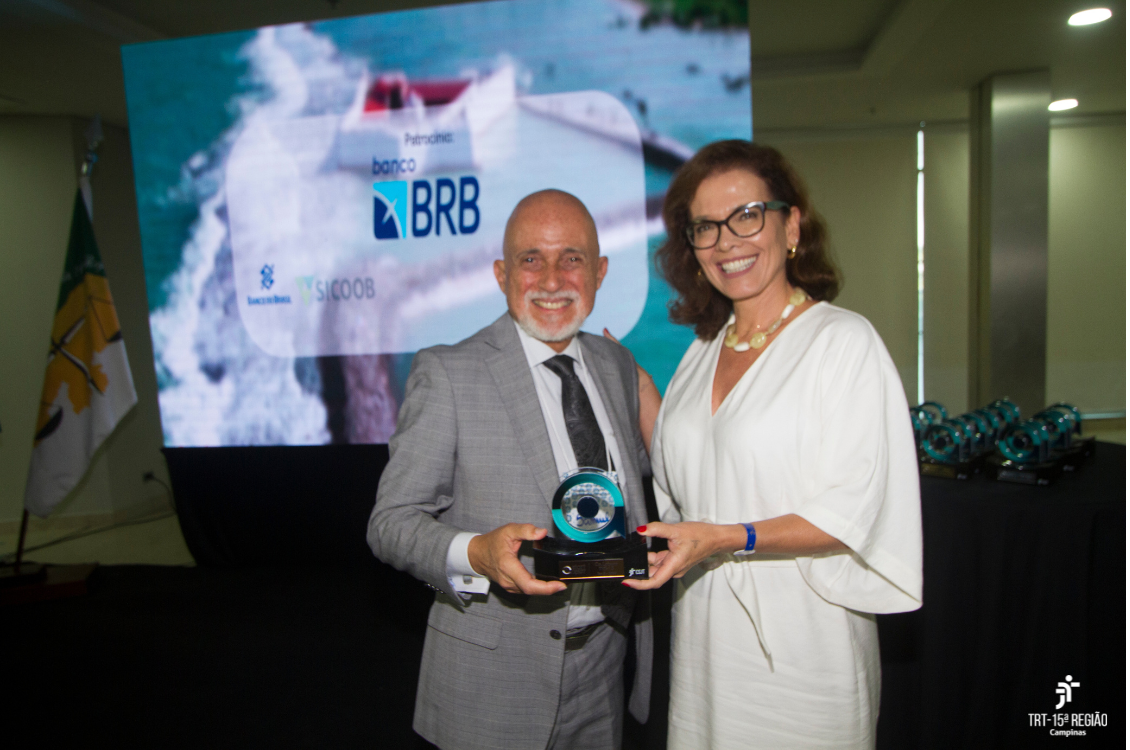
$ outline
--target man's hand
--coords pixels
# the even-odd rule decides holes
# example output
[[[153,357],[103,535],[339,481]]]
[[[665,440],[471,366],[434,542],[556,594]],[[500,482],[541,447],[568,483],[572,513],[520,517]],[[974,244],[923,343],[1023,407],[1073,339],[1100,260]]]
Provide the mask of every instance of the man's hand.
[[[559,581],[542,581],[533,577],[519,560],[517,554],[522,542],[528,540],[540,540],[546,536],[548,530],[529,524],[519,524],[511,523],[484,534],[473,537],[468,546],[468,558],[472,568],[475,572],[488,578],[510,593],[522,593],[532,595],[551,595],[565,590],[566,585]]]

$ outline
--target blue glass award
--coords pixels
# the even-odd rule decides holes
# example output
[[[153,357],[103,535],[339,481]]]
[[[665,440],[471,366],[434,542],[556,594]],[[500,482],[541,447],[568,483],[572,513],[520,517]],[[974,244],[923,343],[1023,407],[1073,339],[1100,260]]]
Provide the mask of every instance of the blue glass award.
[[[589,467],[583,467],[565,474],[553,497],[552,512],[557,534],[533,543],[535,575],[540,579],[564,581],[631,578],[648,579],[647,540],[634,531],[629,534],[626,529],[627,518],[623,495],[615,473]]]

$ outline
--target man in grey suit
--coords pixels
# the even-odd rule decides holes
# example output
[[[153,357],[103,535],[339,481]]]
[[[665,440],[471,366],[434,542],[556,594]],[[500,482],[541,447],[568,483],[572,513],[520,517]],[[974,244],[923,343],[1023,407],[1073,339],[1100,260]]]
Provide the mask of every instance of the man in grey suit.
[[[550,190],[531,194],[517,205],[506,227],[502,260],[495,262],[495,275],[507,299],[508,313],[461,343],[421,350],[415,357],[367,534],[375,556],[429,584],[438,593],[429,615],[413,727],[422,736],[445,750],[482,748],[614,750],[620,746],[627,627],[635,627],[636,669],[629,709],[639,721],[646,721],[650,690],[652,633],[645,596],[617,583],[564,583],[533,578],[530,558],[520,552],[552,529],[551,500],[563,473],[580,465],[606,466],[617,471],[632,528],[647,522],[641,482],[649,464],[638,427],[638,380],[634,358],[616,342],[579,332],[607,269],[607,258],[600,257],[595,226],[584,204],[565,192]]]

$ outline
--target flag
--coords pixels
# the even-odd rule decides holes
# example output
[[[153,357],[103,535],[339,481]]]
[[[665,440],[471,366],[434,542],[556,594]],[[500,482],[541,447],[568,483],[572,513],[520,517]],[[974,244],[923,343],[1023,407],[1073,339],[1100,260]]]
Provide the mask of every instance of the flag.
[[[66,257],[55,313],[25,495],[25,508],[40,517],[48,515],[85,474],[93,454],[137,400],[118,319],[81,190],[76,195]]]

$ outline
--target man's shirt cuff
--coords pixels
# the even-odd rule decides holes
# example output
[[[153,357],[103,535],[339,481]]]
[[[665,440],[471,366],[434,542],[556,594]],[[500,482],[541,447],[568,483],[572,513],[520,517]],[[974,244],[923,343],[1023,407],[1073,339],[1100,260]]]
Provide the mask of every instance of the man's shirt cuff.
[[[446,570],[449,581],[453,589],[458,592],[469,593],[488,593],[490,581],[487,577],[475,573],[469,561],[468,551],[470,540],[479,534],[471,532],[460,532],[453,539],[448,548],[446,563]]]

